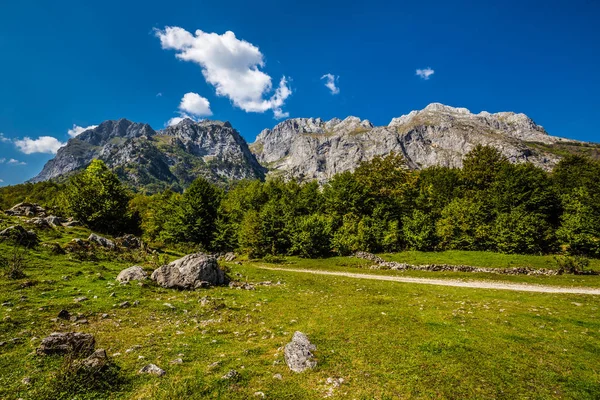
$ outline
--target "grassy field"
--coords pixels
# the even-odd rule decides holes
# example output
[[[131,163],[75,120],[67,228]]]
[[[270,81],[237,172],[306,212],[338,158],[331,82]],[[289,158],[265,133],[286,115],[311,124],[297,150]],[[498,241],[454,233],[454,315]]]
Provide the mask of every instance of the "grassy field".
[[[537,399],[596,399],[600,397],[600,298],[586,295],[542,294],[440,287],[262,270],[259,263],[228,264],[232,278],[251,282],[280,281],[281,285],[257,286],[255,291],[215,288],[186,292],[159,288],[152,283],[119,285],[113,280],[120,270],[137,263],[152,271],[152,259],[134,255],[100,255],[97,261],[79,261],[68,255],[54,255],[40,247],[26,255],[26,279],[15,280],[0,279],[0,301],[11,303],[0,308],[0,342],[8,342],[0,347],[0,399],[82,398],[87,399],[195,399],[207,398],[240,399],[256,398],[285,399],[321,399],[331,393],[333,398],[362,399],[422,398]],[[72,379],[64,375],[64,359],[59,356],[40,357],[33,353],[41,338],[54,331],[72,330],[95,334],[98,348],[105,348],[119,369],[109,389],[73,394]],[[317,368],[301,374],[292,373],[285,365],[281,349],[297,329],[307,334],[316,346]],[[304,260],[289,258],[284,266],[368,272],[367,262],[351,258]],[[66,242],[74,236],[83,237],[89,232],[62,230],[44,235],[46,241]],[[62,308],[87,320],[86,325],[54,320]],[[168,373],[163,377],[136,374],[146,363],[155,363]],[[544,283],[562,284],[573,276],[544,278]],[[225,380],[220,378],[233,368],[240,373],[239,379]],[[342,385],[332,389],[326,378],[344,378]],[[138,305],[120,309],[119,302],[139,300]],[[13,251],[5,244],[0,244],[3,255]],[[85,295],[89,300],[77,303],[73,299]],[[585,277],[593,287],[598,277]],[[410,256],[403,254],[389,256],[397,259]],[[24,377],[32,378],[30,385],[22,382]],[[181,357],[183,364],[169,363]],[[209,302],[198,301],[208,295]],[[390,274],[394,271],[370,271]]]

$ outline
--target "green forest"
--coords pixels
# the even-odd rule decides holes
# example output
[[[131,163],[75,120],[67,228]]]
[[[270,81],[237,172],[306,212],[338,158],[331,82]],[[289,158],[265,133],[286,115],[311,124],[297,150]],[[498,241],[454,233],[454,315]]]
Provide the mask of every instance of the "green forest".
[[[0,189],[0,205],[6,209],[21,201],[36,202],[52,209],[57,215],[72,216],[93,230],[110,234],[133,233],[141,236],[153,246],[179,246],[213,252],[237,251],[253,258],[284,255],[295,255],[312,258],[351,254],[357,251],[373,252],[471,250],[524,254],[552,254],[556,253],[600,258],[600,162],[578,155],[565,156],[550,173],[529,163],[512,164],[492,147],[477,146],[464,158],[462,168],[432,167],[420,170],[409,170],[401,156],[393,154],[362,163],[355,171],[337,174],[323,186],[315,182],[298,183],[292,180],[275,179],[235,182],[225,190],[199,177],[182,194],[169,190],[156,194],[137,193],[123,185],[115,174],[98,160],[64,184],[49,182],[11,186]]]

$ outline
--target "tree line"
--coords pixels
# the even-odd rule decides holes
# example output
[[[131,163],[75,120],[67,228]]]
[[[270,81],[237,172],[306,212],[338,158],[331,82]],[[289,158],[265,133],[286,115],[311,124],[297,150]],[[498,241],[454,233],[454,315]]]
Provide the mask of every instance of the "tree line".
[[[272,255],[298,255],[304,257],[324,257],[337,254],[346,255],[357,251],[380,252],[395,252],[408,249],[425,251],[454,249],[495,251],[507,253],[534,254],[562,253],[600,258],[600,162],[578,155],[565,156],[550,173],[529,163],[512,164],[493,147],[477,146],[463,159],[463,168],[431,167],[416,171],[408,169],[403,158],[393,153],[361,164],[355,171],[337,174],[321,188],[316,182],[299,183],[292,180],[239,181],[225,191],[202,178],[197,179],[182,193],[168,191],[150,195],[129,192],[101,161],[94,161],[86,170],[72,178],[60,191],[58,210],[77,218],[94,230],[110,233],[130,232],[143,235],[144,239],[157,245],[193,245],[207,251],[239,251],[256,258]],[[46,184],[54,194],[57,186]]]

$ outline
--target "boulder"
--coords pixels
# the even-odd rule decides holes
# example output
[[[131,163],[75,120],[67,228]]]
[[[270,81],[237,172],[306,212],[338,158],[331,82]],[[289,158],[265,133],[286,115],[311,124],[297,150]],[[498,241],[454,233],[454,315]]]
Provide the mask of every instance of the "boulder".
[[[56,332],[51,334],[42,340],[40,345],[35,352],[39,355],[62,354],[72,353],[85,356],[89,355],[94,351],[95,343],[94,337],[90,334],[78,332],[74,332],[60,333]]]
[[[121,271],[117,276],[116,280],[120,282],[129,282],[135,280],[141,281],[147,279],[147,273],[139,266],[133,266],[128,268]]]
[[[98,349],[88,357],[80,362],[79,365],[84,368],[92,370],[99,370],[105,367],[109,362],[109,360],[105,350],[103,349]]]
[[[35,232],[26,230],[26,229],[19,225],[14,225],[16,226],[11,226],[1,231],[0,232],[0,239],[9,239],[13,240],[19,244],[27,246],[31,246],[37,244],[39,240]]]
[[[219,285],[226,284],[228,280],[223,270],[219,268],[216,258],[212,256],[201,253],[196,253],[188,255],[169,264],[161,266],[152,273],[151,279],[155,281],[160,285],[167,288],[186,289],[195,289],[212,285]]]
[[[139,238],[135,236],[130,234],[127,234],[120,237],[116,238],[116,243],[122,247],[129,249],[139,249],[144,247],[144,245],[143,241]]]
[[[296,331],[293,336],[292,341],[285,346],[284,351],[284,355],[286,363],[291,370],[298,373],[305,371],[307,369],[311,369],[315,367],[317,363],[312,352],[312,351],[316,350],[316,345],[311,344],[307,336],[303,332]]]
[[[116,246],[114,242],[108,239],[98,235],[94,233],[91,233],[87,240],[98,245],[104,248],[110,249],[114,249]]]
[[[53,227],[62,226],[63,220],[62,218],[52,215],[50,216],[49,216],[44,219],[49,225]]]
[[[140,369],[138,373],[141,374],[145,373],[146,374],[151,374],[159,376],[162,376],[166,374],[166,372],[154,364],[149,364]]]
[[[34,203],[28,203],[24,202],[15,205],[10,209],[5,211],[5,214],[13,216],[34,217],[46,217],[46,210],[38,204]]]
[[[49,223],[45,218],[37,217],[24,221],[28,224],[34,225],[38,228],[43,229],[48,229],[52,227]]]
[[[63,247],[64,251],[68,253],[85,251],[90,249],[90,243],[86,240],[81,239],[77,238],[74,238],[68,243]]]
[[[72,227],[81,226],[81,224],[80,222],[76,220],[68,219],[67,221],[63,223],[63,226],[68,227]]]

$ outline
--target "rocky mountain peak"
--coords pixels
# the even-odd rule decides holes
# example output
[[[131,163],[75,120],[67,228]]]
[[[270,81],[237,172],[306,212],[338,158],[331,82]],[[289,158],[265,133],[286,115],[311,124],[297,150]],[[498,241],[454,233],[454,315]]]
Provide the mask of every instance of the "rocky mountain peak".
[[[148,124],[132,122],[126,119],[120,119],[118,120],[109,120],[103,122],[95,128],[83,132],[74,139],[83,141],[96,146],[104,145],[113,138],[124,138],[147,137],[151,137],[157,133]]]
[[[55,157],[46,164],[40,174],[30,181],[35,182],[51,179],[70,174],[87,166],[94,159],[99,159],[115,170],[124,181],[135,187],[145,187],[151,190],[161,190],[167,187],[181,189],[200,175],[214,182],[222,183],[232,179],[252,179],[264,177],[264,170],[250,151],[246,142],[229,122],[206,120],[197,122],[190,119],[184,119],[177,124],[156,132],[147,124],[121,119],[116,121],[106,121],[68,141],[67,145],[60,149]]]

